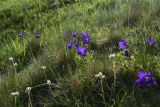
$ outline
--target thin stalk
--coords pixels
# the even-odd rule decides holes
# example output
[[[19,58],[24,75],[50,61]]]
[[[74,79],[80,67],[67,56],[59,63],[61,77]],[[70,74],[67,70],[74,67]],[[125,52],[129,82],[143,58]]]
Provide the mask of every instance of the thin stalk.
[[[103,84],[103,79],[101,77],[101,82],[100,80],[101,85],[102,97],[103,101],[106,107],[105,95]]]
[[[33,107],[31,99],[30,92],[28,92],[29,102],[29,107]]]
[[[16,106],[17,102],[17,96],[15,96],[15,107],[17,107],[17,104]]]

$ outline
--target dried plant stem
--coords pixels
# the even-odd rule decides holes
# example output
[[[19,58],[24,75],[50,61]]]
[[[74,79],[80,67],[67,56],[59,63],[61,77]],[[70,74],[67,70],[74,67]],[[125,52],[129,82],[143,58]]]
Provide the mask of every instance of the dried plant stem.
[[[31,99],[30,92],[28,92],[29,103],[29,107],[33,107]]]

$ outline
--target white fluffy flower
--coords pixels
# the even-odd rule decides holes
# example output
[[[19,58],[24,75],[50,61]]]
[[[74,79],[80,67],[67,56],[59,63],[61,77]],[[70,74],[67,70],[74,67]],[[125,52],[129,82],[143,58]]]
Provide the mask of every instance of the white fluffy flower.
[[[10,57],[9,60],[12,61],[13,61],[13,57]]]
[[[110,53],[109,58],[112,58],[116,56],[115,54],[111,54]]]
[[[11,95],[14,96],[19,96],[19,92],[18,91],[16,92],[11,92]]]
[[[41,66],[42,69],[46,69],[46,66]]]
[[[99,72],[99,73],[94,76],[96,77],[101,77],[102,76],[102,72]]]
[[[101,78],[104,79],[105,77],[105,75],[102,75]]]
[[[50,85],[51,85],[51,81],[49,80],[47,80],[47,84]]]
[[[105,77],[106,76],[101,73],[103,72],[100,72],[94,76],[97,78],[99,78],[104,79]]]
[[[25,91],[27,93],[29,93],[30,92],[32,88],[31,87],[27,87]]]
[[[17,66],[19,64],[15,63],[14,62],[14,66]]]

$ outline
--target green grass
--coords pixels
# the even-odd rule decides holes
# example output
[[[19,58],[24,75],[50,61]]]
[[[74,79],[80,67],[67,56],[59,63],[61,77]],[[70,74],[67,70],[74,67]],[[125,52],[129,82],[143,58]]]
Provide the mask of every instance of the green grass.
[[[32,105],[34,107],[39,107],[43,106],[50,107],[101,107],[158,107],[160,98],[159,85],[145,89],[138,88],[134,83],[137,78],[137,73],[139,69],[143,69],[147,71],[154,71],[158,83],[159,83],[160,57],[159,55],[160,51],[159,47],[160,43],[160,28],[159,24],[160,18],[160,0],[99,0],[20,0],[0,0],[0,15],[0,69],[1,73],[0,78],[0,105],[3,107],[24,107],[28,106],[30,102],[27,94],[25,93],[26,87],[33,87],[41,84],[46,83],[46,79],[52,81],[52,83],[58,84],[60,88],[49,87],[48,85],[41,86],[37,88],[33,88],[30,94]],[[80,33],[83,31],[89,32],[92,38],[89,48],[90,51],[84,59],[78,57],[74,51],[71,52],[66,46],[66,42],[64,38],[64,33],[66,32],[71,33],[72,31],[76,31]],[[129,48],[134,58],[123,58],[116,43],[125,37],[129,38]],[[146,46],[145,39],[150,36],[155,38],[158,44],[156,48]],[[104,80],[97,79],[94,75],[101,71],[106,77]],[[9,94],[15,91],[19,91],[20,92],[15,105],[15,98]],[[16,70],[14,69],[13,62],[9,61],[9,57],[14,57],[14,63],[17,63]],[[23,40],[18,36],[21,31],[25,31],[25,36]],[[39,32],[41,33],[41,39],[35,39],[35,34]],[[111,59],[107,56],[113,53],[116,53],[116,58]],[[45,65],[46,69],[43,71],[41,67]]]

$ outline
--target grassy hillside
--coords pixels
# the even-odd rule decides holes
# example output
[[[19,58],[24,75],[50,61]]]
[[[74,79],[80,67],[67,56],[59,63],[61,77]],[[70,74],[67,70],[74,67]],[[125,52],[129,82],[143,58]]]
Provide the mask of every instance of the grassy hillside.
[[[159,106],[160,94],[159,90],[160,76],[159,72],[160,70],[160,35],[160,0],[76,0],[6,0],[0,0],[0,74],[0,105],[3,107],[71,107],[155,107]],[[87,55],[83,57],[78,55],[74,46],[70,50],[66,45],[68,40],[65,36],[66,33],[72,34],[72,32],[78,32],[78,36],[81,37],[81,32],[88,32],[91,38],[90,44],[86,45],[88,50]],[[146,88],[138,87],[135,82],[138,78],[138,70],[150,71],[154,72],[154,77],[157,83],[157,84]],[[130,53],[130,56],[125,56],[123,50],[119,48],[119,42],[125,39],[123,38],[128,38],[128,49]],[[147,43],[149,38],[154,38],[157,44],[153,46]],[[104,78],[96,77],[100,71],[106,77]],[[14,95],[14,92],[19,92],[19,95]],[[40,38],[36,37],[40,35]]]

